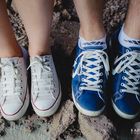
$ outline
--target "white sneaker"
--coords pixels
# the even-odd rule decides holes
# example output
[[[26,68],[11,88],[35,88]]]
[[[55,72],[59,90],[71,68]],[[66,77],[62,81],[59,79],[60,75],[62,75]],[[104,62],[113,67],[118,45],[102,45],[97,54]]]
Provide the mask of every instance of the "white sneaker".
[[[1,72],[0,77],[0,105],[1,113],[4,118],[8,120],[16,120],[22,117],[25,113],[29,104],[29,96],[27,80],[27,72],[26,67],[27,57],[27,53],[25,49],[21,49],[23,50],[23,56],[25,57],[20,57],[4,58],[0,58],[0,68]]]
[[[55,68],[53,60],[52,55],[48,55],[44,56],[40,56],[32,57],[30,60],[31,73],[32,78],[31,83],[31,101],[33,108],[37,115],[41,116],[42,117],[46,117],[50,116],[54,114],[58,108],[61,100],[61,90],[60,85]]]

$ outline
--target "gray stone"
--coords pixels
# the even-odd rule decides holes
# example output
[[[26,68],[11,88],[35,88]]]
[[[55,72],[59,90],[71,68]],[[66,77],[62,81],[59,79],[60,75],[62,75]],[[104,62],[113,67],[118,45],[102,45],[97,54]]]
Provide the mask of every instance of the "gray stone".
[[[80,129],[83,134],[86,138],[88,140],[114,140],[116,137],[116,130],[114,126],[110,120],[104,115],[102,115],[98,117],[90,117],[83,115],[80,113],[79,112],[79,117],[78,122],[79,120]]]
[[[76,117],[76,115],[74,111],[74,105],[72,101],[68,100],[62,105],[62,106],[60,110],[54,115],[52,120],[50,130],[49,128],[50,132],[49,130],[50,134],[50,139],[53,140],[57,139],[60,135],[61,134],[75,121]]]

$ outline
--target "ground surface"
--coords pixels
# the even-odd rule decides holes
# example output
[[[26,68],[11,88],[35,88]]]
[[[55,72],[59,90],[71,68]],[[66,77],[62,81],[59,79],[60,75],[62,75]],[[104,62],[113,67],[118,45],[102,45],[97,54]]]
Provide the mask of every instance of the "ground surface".
[[[83,137],[82,131],[79,127],[79,122],[78,113],[73,106],[73,103],[71,102],[71,72],[72,68],[74,47],[76,43],[78,36],[78,32],[79,24],[77,16],[71,0],[58,0],[55,4],[53,19],[52,31],[51,36],[51,44],[54,58],[57,69],[62,86],[63,96],[62,103],[71,105],[71,108],[63,108],[62,104],[57,114],[59,115],[54,116],[57,118],[40,118],[35,115],[33,111],[31,105],[26,114],[23,118],[18,121],[14,122],[8,122],[1,118],[0,121],[0,136],[1,134],[0,140],[23,140],[28,139],[33,140],[37,139],[40,140],[44,140],[49,139],[48,135],[51,124],[55,123],[57,124],[56,120],[62,117],[64,119],[63,123],[64,123],[63,127],[60,120],[58,127],[63,128],[60,132],[56,132],[58,136],[52,138],[55,140],[56,138],[61,139],[65,139],[69,140],[76,139],[80,139],[77,137]],[[106,29],[109,34],[114,32],[114,29],[124,20],[127,9],[127,0],[106,0],[103,17],[104,24]],[[139,118],[133,121],[126,121],[118,117],[114,112],[112,108],[110,102],[104,115],[112,122],[113,126],[116,130],[115,136],[109,135],[113,138],[103,138],[106,139],[112,139],[127,140],[132,139],[132,129],[135,123],[139,121]],[[25,30],[17,13],[8,4],[8,11],[10,16],[10,20],[13,26],[14,32],[15,30],[16,37],[20,45],[24,47],[28,47],[28,41]],[[73,115],[71,117],[64,116],[63,112],[72,112]],[[108,97],[111,93],[111,90],[108,90]],[[53,131],[56,129],[54,128],[51,130]],[[102,127],[98,128],[102,130]],[[107,119],[103,119],[104,121]],[[66,101],[70,100],[69,102]]]

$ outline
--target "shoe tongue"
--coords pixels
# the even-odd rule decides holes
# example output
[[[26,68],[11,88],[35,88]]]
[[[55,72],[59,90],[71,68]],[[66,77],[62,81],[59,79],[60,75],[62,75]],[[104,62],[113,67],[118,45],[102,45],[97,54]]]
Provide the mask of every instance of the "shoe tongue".
[[[43,56],[39,56],[31,57],[31,62],[38,60],[37,59],[41,60],[41,62],[45,62],[52,59],[52,55],[45,55]]]
[[[45,62],[52,59],[52,55],[44,55],[46,56],[42,56],[42,60]]]

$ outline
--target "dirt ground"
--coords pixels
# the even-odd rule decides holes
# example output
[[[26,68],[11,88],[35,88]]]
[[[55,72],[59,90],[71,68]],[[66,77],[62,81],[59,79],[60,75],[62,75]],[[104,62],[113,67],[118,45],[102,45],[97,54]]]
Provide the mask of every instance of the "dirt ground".
[[[50,36],[52,50],[59,77],[61,82],[62,87],[63,95],[62,103],[70,99],[71,101],[71,74],[74,55],[74,49],[78,36],[79,22],[72,0],[57,0],[55,4],[53,18],[53,23],[52,27],[51,38]],[[14,122],[8,122],[2,118],[0,120],[0,136],[5,136],[0,138],[1,139],[5,140],[4,138],[10,131],[14,131],[16,135],[17,129],[25,129],[27,135],[32,132],[36,134],[43,129],[47,130],[48,126],[43,124],[45,123],[49,124],[52,118],[40,118],[35,115],[33,111],[31,105],[26,114],[23,118],[18,121]],[[128,0],[105,0],[106,2],[104,9],[103,15],[103,19],[104,25],[108,34],[113,33],[120,23],[124,21],[126,15],[128,4]],[[111,103],[109,103],[107,108],[105,114],[113,123],[117,130],[118,139],[127,140],[132,138],[131,132],[131,128],[133,128],[134,124],[139,121],[139,117],[135,120],[131,121],[127,121],[120,118],[115,114],[111,106]],[[21,20],[20,20],[19,16],[16,12],[16,7],[14,11],[12,6],[8,4],[8,11],[11,22],[18,41],[21,46],[28,48],[28,39],[23,25]],[[61,135],[61,139],[66,139],[66,136],[70,135],[73,139],[83,135],[80,131],[76,120],[75,122],[67,128],[65,132]],[[13,140],[11,139],[7,137],[7,140]]]

